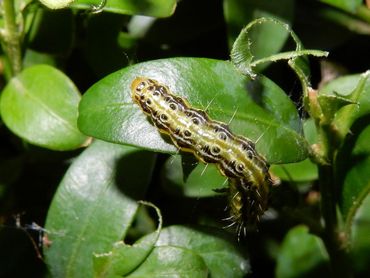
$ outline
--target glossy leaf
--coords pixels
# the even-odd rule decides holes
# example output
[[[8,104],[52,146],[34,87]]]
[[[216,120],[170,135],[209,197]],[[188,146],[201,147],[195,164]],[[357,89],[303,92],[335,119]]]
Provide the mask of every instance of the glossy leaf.
[[[45,227],[48,238],[52,243],[50,247],[44,249],[45,257],[53,277],[92,277],[93,271],[93,254],[105,253],[112,249],[113,244],[123,239],[134,218],[138,205],[137,200],[143,197],[150,179],[154,158],[152,154],[143,152],[135,148],[96,141],[75,160],[64,177],[53,200],[49,210]]]
[[[89,9],[94,10],[103,10],[109,12],[131,15],[143,15],[157,17],[167,17],[173,14],[176,7],[176,0],[148,0],[144,1],[130,0],[121,1],[123,0],[111,0],[107,1],[97,0],[77,0],[73,3],[72,7],[77,8]]]
[[[277,1],[263,0],[252,1],[234,0],[224,0],[224,13],[228,28],[229,45],[231,47],[237,37],[244,26],[253,20],[262,17],[267,17],[276,19],[288,24],[293,20],[294,1],[290,0]],[[286,30],[275,24],[272,23],[268,24],[262,24],[257,26],[252,30],[253,42],[251,46],[253,54],[257,57],[265,57],[276,53],[281,50],[289,35]],[[260,70],[269,64],[266,63],[257,69]]]
[[[276,277],[282,277],[286,278],[293,277],[324,277],[330,274],[328,264],[329,260],[327,252],[321,239],[308,233],[308,228],[304,226],[297,226],[289,231],[283,241],[277,261],[276,273]]]
[[[162,247],[156,247],[141,266],[132,273],[126,276],[130,278],[140,278],[151,277],[155,278],[164,277],[185,277],[204,278],[208,277],[208,271],[204,262],[200,256],[189,250],[182,248],[171,246],[164,246]]]
[[[55,150],[71,150],[82,146],[88,138],[77,129],[77,122],[78,106],[80,99],[80,94],[70,79],[58,70],[52,67],[44,65],[37,65],[26,69],[8,83],[1,95],[0,106],[1,115],[4,122],[8,128],[20,137],[29,142],[36,145]]]
[[[228,123],[231,119],[230,127],[233,132],[247,137],[257,142],[257,149],[272,163],[280,163],[298,161],[304,159],[307,155],[306,141],[301,135],[301,123],[294,105],[281,89],[264,76],[253,81],[241,75],[230,62],[216,60],[192,58],[173,58],[160,60],[137,64],[114,73],[99,81],[86,92],[80,105],[80,111],[78,123],[80,129],[86,134],[105,140],[118,143],[134,145],[157,151],[173,153],[177,151],[175,147],[166,136],[161,135],[136,104],[132,102],[130,89],[131,83],[138,75],[153,78],[166,85],[176,94],[186,98],[195,108],[206,109],[211,118]]]
[[[195,227],[194,228],[181,226],[170,226],[170,227],[163,229],[156,245],[164,247],[167,246],[174,246],[189,250],[198,255],[203,259],[209,271],[210,277],[242,277],[251,271],[249,265],[248,261],[244,258],[231,238],[218,229]]]

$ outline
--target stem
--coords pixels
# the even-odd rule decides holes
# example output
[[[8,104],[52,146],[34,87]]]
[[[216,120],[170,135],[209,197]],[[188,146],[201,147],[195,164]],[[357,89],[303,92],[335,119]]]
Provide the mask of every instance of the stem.
[[[21,44],[17,26],[14,6],[14,0],[3,0],[3,6],[4,26],[4,30],[2,30],[2,37],[5,53],[6,51],[11,67],[11,71],[13,76],[17,74],[21,71],[22,65]]]
[[[321,196],[321,207],[325,225],[323,239],[330,257],[332,273],[334,277],[352,277],[351,270],[348,261],[347,253],[341,238],[339,229],[338,228],[338,222],[336,210],[335,182],[333,165],[335,160],[335,152],[336,140],[333,135],[333,131],[331,125],[322,125],[320,128],[320,137],[322,141],[322,146],[326,157],[329,162],[329,165],[319,165],[319,176]]]

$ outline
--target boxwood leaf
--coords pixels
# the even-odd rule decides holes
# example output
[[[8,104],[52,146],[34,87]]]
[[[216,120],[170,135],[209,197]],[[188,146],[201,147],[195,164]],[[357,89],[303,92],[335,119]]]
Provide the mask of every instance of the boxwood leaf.
[[[354,103],[354,104],[347,105],[338,111],[335,116],[333,124],[335,124],[340,134],[344,137],[348,133],[351,126],[354,122],[360,118],[370,114],[370,77],[369,79],[370,71],[364,72],[366,73],[341,77],[332,81],[319,90],[320,97],[325,96],[340,96]]]
[[[229,44],[231,48],[241,29],[248,23],[257,18],[264,17],[274,18],[282,21],[288,24],[292,21],[294,13],[294,1],[290,0],[276,1],[263,0],[253,1],[231,0],[224,0],[224,10],[225,18],[227,23]],[[274,54],[280,51],[289,36],[288,32],[276,24],[271,23],[269,24],[262,24],[257,26],[252,30],[253,44],[251,45],[252,51],[256,57],[265,57]],[[269,64],[267,62],[256,69],[260,70]]]
[[[370,170],[370,125],[368,125],[358,136],[352,152],[346,157],[348,169],[346,169],[346,174],[344,178],[343,186],[340,193],[340,207],[345,220],[345,226],[348,233],[349,233],[352,225],[353,218],[360,207],[364,199],[369,195],[370,189],[370,178],[369,174]],[[342,159],[342,154],[338,159]]]
[[[46,65],[36,65],[26,69],[12,79],[3,90],[0,101],[0,109],[2,118],[7,127],[16,134],[25,140],[36,145],[55,150],[70,150],[83,146],[87,139],[77,128],[77,123],[78,105],[81,97],[77,89],[70,79],[57,69]]]
[[[112,249],[113,244],[124,238],[130,225],[134,218],[138,205],[137,200],[142,198],[149,182],[154,162],[154,155],[132,147],[117,145],[99,141],[95,141],[73,162],[63,179],[54,197],[48,213],[45,228],[52,246],[44,249],[45,258],[53,277],[93,277],[93,254],[104,253]]]
[[[94,267],[95,277],[110,277],[115,276],[122,277],[136,269],[145,260],[152,250],[162,228],[162,217],[158,208],[152,204],[147,202],[142,201],[139,203],[155,208],[159,219],[159,223],[156,231],[148,236],[145,237],[132,245],[125,244],[122,240],[114,244],[113,249],[106,253],[100,254],[94,254]]]
[[[329,258],[323,243],[319,237],[309,234],[307,226],[297,226],[289,231],[285,237],[282,244],[279,256],[278,257],[276,271],[276,277],[282,277],[286,278],[291,277],[324,277],[330,275]]]
[[[186,176],[182,170],[183,165],[182,156],[178,155],[169,158],[164,165],[164,186],[170,191],[189,197],[208,197],[220,194],[213,190],[227,186],[226,178],[220,174],[215,165],[207,165],[200,163]]]
[[[158,246],[174,246],[186,249],[200,256],[204,261],[209,271],[210,277],[243,277],[251,271],[248,261],[242,254],[233,240],[228,234],[217,229],[208,227],[197,227],[171,226],[162,230],[159,238],[156,244]]]
[[[185,277],[204,278],[208,277],[208,270],[202,258],[195,253],[187,249],[171,246],[163,246],[159,247],[155,247],[143,264],[132,273],[126,276],[130,278],[140,278],[151,277],[155,278],[164,277]]]
[[[78,122],[79,127],[84,133],[107,141],[138,146],[156,151],[172,153],[178,152],[167,136],[161,135],[136,104],[133,103],[130,90],[131,82],[138,76],[150,77],[166,85],[176,94],[187,99],[195,108],[206,109],[211,118],[227,123],[231,121],[230,127],[233,132],[247,137],[257,142],[257,150],[265,156],[270,163],[280,163],[298,161],[304,159],[307,155],[307,144],[301,133],[301,122],[294,105],[281,89],[270,80],[262,76],[256,80],[252,80],[240,74],[230,62],[217,60],[194,58],[175,58],[147,62],[128,67],[109,75],[92,86],[84,95],[79,108],[80,112]]]

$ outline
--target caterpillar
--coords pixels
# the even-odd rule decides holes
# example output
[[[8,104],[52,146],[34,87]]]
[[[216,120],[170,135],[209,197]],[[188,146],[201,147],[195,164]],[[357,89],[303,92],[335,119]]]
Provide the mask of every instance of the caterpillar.
[[[267,201],[271,183],[269,172],[269,166],[264,157],[257,153],[254,142],[244,137],[233,134],[225,123],[212,120],[205,111],[191,107],[187,100],[172,93],[168,87],[152,79],[143,77],[136,77],[131,84],[132,100],[138,104],[145,114],[149,116],[160,132],[169,135],[173,142],[180,150],[194,154],[198,160],[204,163],[214,163],[222,175],[229,179],[229,186],[226,190],[228,194],[229,219],[233,224],[237,224],[237,232],[239,236],[241,231],[255,226],[261,216],[267,208]]]

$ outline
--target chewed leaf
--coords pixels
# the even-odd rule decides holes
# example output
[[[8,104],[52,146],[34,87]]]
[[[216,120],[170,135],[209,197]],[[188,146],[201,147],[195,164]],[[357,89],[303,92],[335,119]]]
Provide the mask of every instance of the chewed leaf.
[[[283,21],[286,23],[291,23],[294,18],[294,1],[290,0],[272,1],[251,1],[229,0],[224,0],[224,12],[226,23],[227,23],[229,43],[230,48],[237,37],[240,31],[246,24],[246,23],[262,16],[272,18]],[[252,46],[254,55],[258,57],[265,57],[280,51],[289,36],[285,29],[283,29],[278,25],[271,22],[271,24],[260,24],[253,29],[253,44]],[[262,70],[259,66],[257,70]],[[263,66],[269,65],[267,63]]]
[[[224,231],[221,231],[216,228],[197,226],[191,227],[176,225],[163,229],[156,245],[161,247],[174,246],[187,250],[191,250],[195,254],[202,258],[208,269],[210,277],[243,277],[251,271],[248,259],[247,254],[243,254],[239,248],[240,246],[234,244],[233,238]]]
[[[281,60],[290,60],[294,61],[303,56],[311,55],[320,57],[329,55],[325,52],[316,50],[304,50],[302,45],[298,38],[287,24],[275,19],[261,17],[255,20],[250,23],[243,29],[233,45],[230,56],[232,61],[240,71],[240,72],[253,78],[257,77],[254,71],[254,68],[263,63]],[[272,54],[262,57],[255,57],[254,48],[253,44],[255,43],[253,36],[253,29],[262,24],[272,24],[289,34],[296,45],[296,49],[293,51],[276,54]],[[294,69],[298,67],[293,67]]]
[[[135,78],[142,77],[151,78],[167,86],[173,94],[187,99],[191,106],[197,109],[205,110],[211,119],[227,123],[231,121],[230,128],[233,133],[244,136],[255,142],[257,146],[257,150],[265,156],[270,163],[279,163],[299,161],[307,156],[307,144],[301,133],[301,122],[294,105],[281,89],[270,80],[264,77],[252,80],[240,74],[231,63],[217,60],[190,58],[175,58],[147,62],[132,66],[111,74],[97,83],[86,92],[81,102],[78,124],[80,129],[86,134],[105,140],[118,143],[134,145],[160,152],[176,153],[177,149],[170,141],[168,137],[161,135],[154,125],[150,122],[138,106],[134,104],[131,95],[131,84]]]
[[[94,268],[96,277],[111,277],[116,276],[121,277],[126,275],[136,269],[146,258],[152,250],[159,236],[159,234],[162,228],[162,217],[159,209],[151,203],[140,201],[141,204],[152,207],[156,210],[159,222],[157,229],[155,232],[132,245],[128,245],[121,241],[117,242],[110,251],[102,254],[94,254]]]

